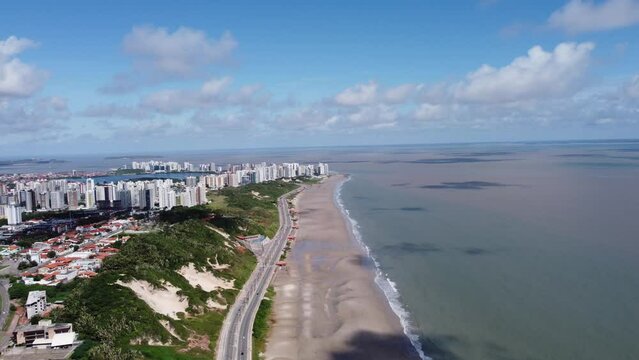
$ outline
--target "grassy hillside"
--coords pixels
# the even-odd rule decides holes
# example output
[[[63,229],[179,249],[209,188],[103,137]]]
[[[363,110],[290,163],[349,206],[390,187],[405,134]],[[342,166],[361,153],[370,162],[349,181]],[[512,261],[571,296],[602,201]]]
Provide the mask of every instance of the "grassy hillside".
[[[155,356],[162,353],[170,354],[177,351],[184,358],[197,358],[211,354],[226,310],[210,309],[207,305],[208,299],[223,304],[231,304],[238,290],[231,289],[206,292],[198,286],[194,287],[176,271],[193,263],[198,270],[213,272],[216,277],[235,280],[235,287],[239,288],[248,278],[256,262],[254,257],[247,251],[228,241],[211,229],[209,224],[202,220],[189,220],[166,226],[161,231],[137,236],[127,242],[120,253],[105,260],[102,271],[92,280],[81,283],[66,299],[64,309],[54,314],[55,320],[73,322],[77,331],[85,338],[95,341],[95,345],[79,358],[104,359],[131,359],[146,356],[154,358],[176,358],[172,356]],[[143,280],[160,289],[169,284],[180,289],[178,294],[188,299],[188,306],[184,314],[180,314],[177,320],[155,312],[129,288],[117,284],[118,280],[125,283],[135,279]],[[228,269],[214,270],[211,263],[229,264]],[[149,343],[172,344],[156,349],[145,345]],[[164,321],[177,336],[172,335],[160,321]],[[198,340],[199,346],[188,345]]]
[[[231,233],[264,234],[272,238],[276,234],[279,224],[277,206],[277,198],[286,193],[293,190],[300,185],[296,182],[272,181],[259,184],[252,184],[236,188],[226,188],[209,194],[210,203],[208,207],[218,214],[225,214],[224,218],[218,219],[218,225]]]
[[[261,233],[273,236],[279,224],[276,202],[277,198],[298,185],[281,182],[271,182],[234,189],[225,189],[210,195],[214,200],[211,205],[188,208],[177,208],[160,214],[160,225],[158,231],[134,236],[122,248],[120,253],[106,259],[99,274],[91,280],[77,282],[66,297],[64,309],[56,310],[51,316],[57,321],[72,322],[86,343],[73,354],[74,359],[209,359],[213,357],[218,334],[227,311],[209,306],[210,301],[225,305],[232,304],[239,288],[245,283],[256,264],[255,257],[231,238],[227,239],[218,230],[233,235],[241,235]],[[178,294],[188,300],[186,311],[177,314],[177,319],[156,312],[130,289],[117,283],[128,283],[134,280],[143,280],[156,289],[179,288]],[[197,286],[193,286],[177,271],[191,264],[199,271],[211,272],[219,279],[234,281],[234,289],[218,289],[208,292]],[[213,264],[227,264],[227,268],[215,268]]]

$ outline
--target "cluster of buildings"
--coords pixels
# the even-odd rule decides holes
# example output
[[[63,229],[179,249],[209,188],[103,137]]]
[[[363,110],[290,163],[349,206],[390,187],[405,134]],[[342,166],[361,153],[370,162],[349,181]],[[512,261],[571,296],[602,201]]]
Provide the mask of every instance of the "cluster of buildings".
[[[23,346],[29,348],[44,350],[45,349],[66,349],[78,345],[77,334],[73,331],[73,327],[71,323],[52,323],[51,320],[40,320],[37,324],[33,325],[29,324],[18,326],[13,333],[13,341],[16,346]],[[23,355],[33,355],[23,353]]]
[[[131,169],[137,170],[141,170],[148,173],[182,172],[209,171],[216,171],[217,169],[215,163],[207,164],[203,164],[198,167],[188,162],[179,163],[174,161],[163,161],[149,160],[151,161],[139,162],[135,161],[131,163]],[[125,164],[124,168],[126,168]]]
[[[133,208],[142,210],[167,209],[177,206],[190,207],[206,203],[206,187],[194,177],[188,177],[183,181],[168,179],[162,179],[113,182],[96,185],[93,179],[87,179],[85,186],[85,207],[89,208],[108,209],[118,208],[123,209]]]
[[[323,163],[313,164],[286,163],[278,164],[268,164],[264,162],[255,164],[248,163],[237,165],[228,165],[223,169],[213,163],[196,165],[187,163],[153,161],[131,163],[131,168],[153,173],[196,171],[202,172],[196,176],[186,176],[184,180],[169,179],[137,180],[97,183],[92,177],[82,181],[63,179],[33,179],[17,181],[10,187],[0,182],[0,218],[6,218],[9,226],[22,223],[24,212],[90,209],[123,209],[157,210],[170,209],[176,206],[190,207],[207,203],[206,192],[211,189],[216,190],[227,186],[236,187],[247,184],[305,176],[321,176],[329,174],[328,164]]]
[[[36,242],[31,247],[18,251],[16,255],[19,261],[34,262],[39,266],[33,271],[20,273],[22,281],[27,285],[40,285],[53,286],[71,281],[76,278],[89,278],[95,276],[104,259],[115,254],[119,251],[113,244],[119,241],[124,244],[129,238],[128,236],[117,236],[121,231],[132,228],[133,220],[113,220],[97,228],[91,225],[75,227],[76,229],[42,242]]]
[[[42,350],[47,349],[61,349],[70,348],[78,344],[77,335],[74,331],[71,323],[54,323],[50,320],[40,319],[37,324],[23,324],[16,327],[12,334],[12,338],[13,342],[16,346]],[[29,292],[25,305],[27,319],[29,320],[36,316],[43,316],[49,311],[51,307],[47,300],[46,290],[38,290]]]

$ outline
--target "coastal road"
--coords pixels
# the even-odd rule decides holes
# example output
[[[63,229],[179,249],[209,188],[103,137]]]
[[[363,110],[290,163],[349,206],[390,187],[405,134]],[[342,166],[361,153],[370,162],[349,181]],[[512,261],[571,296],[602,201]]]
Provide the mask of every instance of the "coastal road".
[[[0,299],[1,303],[0,324],[0,351],[4,350],[7,345],[9,341],[9,336],[3,336],[2,330],[4,327],[5,323],[8,319],[10,308],[10,300],[8,292],[9,282],[7,279],[0,279]]]
[[[258,264],[248,280],[244,285],[226,316],[220,334],[217,351],[217,360],[250,360],[252,356],[252,333],[253,323],[260,304],[275,272],[276,263],[279,259],[288,237],[292,229],[292,224],[287,201],[287,197],[296,192],[302,191],[305,187],[301,187],[278,198],[278,206],[280,226],[274,238],[266,247],[262,257],[258,259]]]

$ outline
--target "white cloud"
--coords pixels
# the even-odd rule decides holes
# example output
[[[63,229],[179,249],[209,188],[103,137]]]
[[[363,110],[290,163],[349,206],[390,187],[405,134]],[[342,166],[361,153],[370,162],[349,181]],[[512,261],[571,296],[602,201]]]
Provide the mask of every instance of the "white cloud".
[[[221,65],[229,62],[234,51],[239,45],[230,32],[225,32],[218,38],[209,38],[205,32],[185,27],[180,27],[172,33],[165,28],[148,26],[134,27],[130,33],[126,35],[123,41],[123,50],[133,60],[133,68],[126,72],[114,75],[110,82],[98,90],[103,93],[116,94],[131,92],[144,85],[154,85],[166,81],[186,79],[203,76],[207,76],[207,70],[213,65]]]
[[[636,75],[627,83],[624,89],[627,96],[634,99],[639,99],[639,75]]]
[[[232,79],[229,77],[224,77],[217,79],[211,79],[207,81],[202,85],[201,89],[201,93],[210,96],[216,96],[220,95],[223,91],[227,89],[230,84],[232,83]]]
[[[18,38],[14,36],[10,36],[5,40],[0,40],[0,59],[9,57],[14,56],[30,48],[37,46],[35,42],[29,39],[23,38]]]
[[[477,70],[468,75],[466,80],[456,85],[453,90],[455,98],[462,101],[491,103],[521,101],[567,95],[579,88],[583,82],[586,71],[590,62],[590,56],[595,44],[588,43],[562,43],[556,46],[552,52],[546,52],[539,46],[532,47],[526,56],[516,58],[509,64],[498,69],[485,64]]]
[[[406,101],[414,95],[417,90],[421,89],[422,85],[408,84],[403,84],[395,87],[390,88],[385,91],[384,96],[384,100],[393,103],[400,103]]]
[[[425,103],[420,105],[416,108],[414,112],[414,116],[417,120],[422,121],[428,121],[439,120],[443,118],[444,112],[443,105]]]
[[[335,96],[335,102],[341,105],[350,106],[356,106],[373,103],[376,99],[378,86],[377,83],[371,81],[366,84],[359,84],[352,87],[346,89]]]
[[[140,102],[141,107],[146,109],[168,114],[176,114],[188,109],[197,107],[201,97],[201,93],[188,90],[162,90],[145,96],[144,96]]]
[[[265,126],[266,122],[264,118],[260,119],[258,114],[248,111],[244,111],[224,113],[220,113],[205,111],[198,111],[190,118],[189,125],[195,127],[200,133],[207,134],[206,136],[214,136],[217,134],[222,134],[235,131],[241,131],[247,135],[263,135],[269,132],[269,128]],[[189,128],[188,132],[192,132],[191,128]],[[247,131],[253,130],[252,134]]]
[[[335,113],[336,109],[324,105],[314,104],[316,105],[306,106],[300,108],[290,109],[277,116],[274,125],[285,131],[299,131],[318,130],[327,131],[337,126],[341,120],[341,116]]]
[[[393,127],[398,124],[399,114],[397,110],[393,106],[383,105],[378,105],[374,106],[367,106],[357,109],[359,110],[348,115],[348,119],[351,123],[353,125],[361,127],[362,126],[374,129],[379,129]]]
[[[79,113],[77,113],[81,116],[92,118],[105,118],[128,119],[144,119],[152,117],[153,115],[136,106],[128,106],[111,103],[109,104],[91,105]]]
[[[15,56],[26,50],[37,45],[31,40],[12,36],[4,40],[0,41],[0,98],[7,97],[27,97],[32,95],[42,88],[48,76],[46,72],[23,62]]]
[[[229,89],[232,79],[228,77],[207,80],[198,90],[182,89],[167,89],[155,92],[144,96],[140,102],[141,108],[167,114],[176,114],[181,112],[207,108],[244,107],[266,104],[269,100],[268,94],[260,92],[261,87],[258,85],[245,85],[234,91]]]
[[[0,100],[0,132],[4,135],[12,134],[14,135],[19,134],[29,136],[38,134],[43,132],[59,130],[65,128],[61,121],[69,118],[69,111],[66,98],[53,96],[32,100],[26,100],[22,99],[12,100]]]
[[[126,53],[132,56],[140,68],[150,67],[161,74],[183,76],[192,74],[203,66],[226,60],[237,46],[237,42],[229,32],[224,32],[219,39],[210,39],[203,31],[182,27],[171,33],[165,28],[145,26],[141,27],[134,27],[131,33],[127,34],[124,39],[123,46]]]
[[[548,25],[553,28],[558,28],[570,33],[575,33],[606,30],[631,26],[639,23],[639,1],[635,0],[607,0],[600,3],[596,3],[592,1],[576,0],[572,0],[563,7],[552,13],[548,20]]]

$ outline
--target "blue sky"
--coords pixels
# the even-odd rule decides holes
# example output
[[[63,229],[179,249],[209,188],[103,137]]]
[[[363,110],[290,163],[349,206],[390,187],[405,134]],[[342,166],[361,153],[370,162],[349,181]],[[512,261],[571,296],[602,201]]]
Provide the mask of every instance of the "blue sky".
[[[0,16],[0,151],[4,155],[110,152],[329,145],[610,138],[638,138],[639,134],[639,0],[563,1],[467,1],[325,1],[319,2],[101,1],[6,1]]]

